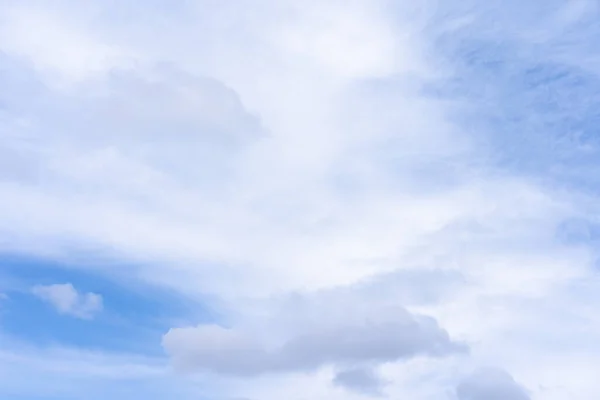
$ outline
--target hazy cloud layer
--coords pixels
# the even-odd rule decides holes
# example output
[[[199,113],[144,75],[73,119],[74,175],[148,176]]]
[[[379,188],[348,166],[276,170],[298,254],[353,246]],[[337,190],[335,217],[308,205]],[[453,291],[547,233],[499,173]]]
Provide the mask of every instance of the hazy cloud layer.
[[[85,357],[74,340],[59,356],[46,346],[6,348],[10,336],[31,341],[31,331],[0,331],[0,389],[0,398],[39,394],[17,375],[29,370],[59,398],[87,398],[128,365],[151,373],[134,374],[114,387],[114,399],[145,396],[144,386],[158,375],[163,397],[197,398],[197,392],[177,389],[197,385],[213,398],[348,400],[373,394],[396,399],[480,398],[502,393],[507,399],[596,399],[600,387],[594,372],[600,358],[600,346],[590,339],[600,332],[598,288],[599,142],[597,133],[600,83],[598,4],[593,0],[506,1],[270,0],[219,2],[205,0],[126,2],[92,0],[87,2],[25,0],[0,3],[0,251],[54,262],[87,278],[98,276],[154,299],[153,287],[176,294],[203,310],[214,309],[213,322],[196,312],[166,320],[161,331],[132,311],[124,322],[106,309],[113,324],[153,331],[144,347],[168,354],[158,361],[129,354]],[[101,297],[80,291],[77,281],[70,284],[35,288],[33,292],[64,314],[89,319],[102,309]],[[29,314],[32,281],[21,286],[0,270],[1,292],[10,295],[2,320]],[[503,365],[519,382],[502,372],[485,370],[468,375],[473,365]],[[169,362],[195,375],[170,375]],[[33,262],[23,267],[32,275],[42,267]],[[10,371],[18,359],[19,374]],[[99,321],[86,321],[87,330]]]

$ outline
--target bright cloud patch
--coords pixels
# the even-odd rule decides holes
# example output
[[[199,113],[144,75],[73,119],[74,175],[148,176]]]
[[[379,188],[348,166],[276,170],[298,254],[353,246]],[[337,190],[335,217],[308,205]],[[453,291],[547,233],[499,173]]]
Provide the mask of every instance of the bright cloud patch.
[[[47,302],[55,308],[58,313],[73,316],[78,318],[91,319],[97,313],[101,311],[103,307],[103,301],[101,295],[94,293],[81,293],[76,290],[72,284],[54,284],[45,286],[34,286],[31,291],[34,295]]]

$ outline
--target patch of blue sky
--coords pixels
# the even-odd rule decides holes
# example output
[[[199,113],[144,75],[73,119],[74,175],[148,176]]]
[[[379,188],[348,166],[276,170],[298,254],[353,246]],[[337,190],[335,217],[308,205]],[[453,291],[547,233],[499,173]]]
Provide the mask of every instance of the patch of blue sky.
[[[586,190],[598,189],[600,181],[600,77],[586,69],[545,56],[533,46],[522,42],[473,39],[462,39],[445,46],[453,62],[456,76],[461,78],[448,80],[432,89],[433,94],[455,100],[465,99],[470,106],[463,110],[461,121],[474,136],[489,149],[488,159],[504,170],[534,177],[549,184]]]
[[[588,22],[597,13],[580,11],[576,18],[563,18],[560,34],[537,42],[533,34],[528,37],[506,34],[511,24],[501,24],[505,32],[499,35],[492,27],[472,27],[467,20],[464,26],[439,37],[435,47],[449,63],[451,76],[435,81],[424,90],[430,95],[454,103],[458,112],[452,117],[469,133],[469,138],[476,141],[482,154],[474,155],[474,163],[479,159],[486,168],[537,182],[542,187],[561,196],[577,196],[583,201],[580,213],[556,226],[555,236],[558,243],[568,246],[585,246],[598,257],[596,249],[600,239],[600,223],[595,216],[599,214],[594,199],[600,189],[600,71],[592,58],[589,38],[598,28]],[[528,27],[523,22],[519,31],[542,32],[542,28],[533,19]]]
[[[89,269],[73,268],[55,261],[24,256],[2,255],[0,259],[4,281],[10,282],[1,289],[8,297],[3,301],[2,316],[2,329],[4,333],[36,345],[62,345],[101,350],[137,352],[148,355],[162,354],[160,343],[162,335],[171,327],[180,323],[201,323],[215,320],[217,316],[209,307],[166,290],[139,283],[124,282],[98,274]],[[42,301],[31,293],[31,287],[39,285],[64,284],[69,283],[82,293],[90,292],[100,294],[103,298],[103,310],[95,314],[93,319],[83,319],[58,313],[52,305]]]

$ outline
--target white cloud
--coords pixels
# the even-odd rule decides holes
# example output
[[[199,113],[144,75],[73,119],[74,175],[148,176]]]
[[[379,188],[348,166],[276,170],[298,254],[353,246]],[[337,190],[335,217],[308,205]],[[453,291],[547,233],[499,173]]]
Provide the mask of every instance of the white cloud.
[[[51,85],[70,83],[88,79],[116,65],[123,65],[133,58],[129,49],[129,57],[126,51],[118,46],[111,45],[95,38],[85,25],[84,21],[80,19],[67,18],[59,12],[49,9],[42,9],[23,2],[3,5],[0,11],[0,46],[4,52],[21,58],[35,67]]]
[[[65,284],[39,285],[32,287],[32,293],[36,296],[52,305],[58,313],[73,316],[78,318],[89,319],[99,312],[103,309],[103,300],[101,295],[89,292],[85,293],[78,292],[71,283]]]

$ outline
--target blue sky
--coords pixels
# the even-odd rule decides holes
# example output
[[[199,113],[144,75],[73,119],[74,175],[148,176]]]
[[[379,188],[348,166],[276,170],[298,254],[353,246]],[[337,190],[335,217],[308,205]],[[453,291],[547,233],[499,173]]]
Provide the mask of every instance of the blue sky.
[[[175,293],[156,287],[137,285],[127,281],[110,280],[110,276],[96,272],[84,273],[63,262],[40,258],[30,258],[6,255],[2,255],[4,272],[12,282],[4,290],[5,297],[3,307],[3,329],[5,333],[38,345],[70,345],[97,350],[125,351],[134,349],[148,355],[161,355],[161,351],[148,343],[159,341],[164,331],[181,319],[195,315],[198,322],[205,320],[219,320],[218,315],[200,302],[189,300]],[[92,320],[74,317],[68,313],[58,316],[53,305],[31,293],[31,288],[37,285],[45,286],[69,283],[83,293],[102,293],[102,308]]]
[[[209,1],[87,2],[0,1],[0,397],[23,400],[124,398],[234,400],[399,398],[433,400],[521,400],[596,399],[600,387],[595,375],[600,349],[594,338],[600,333],[598,261],[600,164],[600,67],[596,40],[599,6],[595,0],[418,2],[399,0],[213,2]]]

